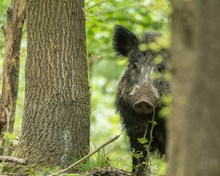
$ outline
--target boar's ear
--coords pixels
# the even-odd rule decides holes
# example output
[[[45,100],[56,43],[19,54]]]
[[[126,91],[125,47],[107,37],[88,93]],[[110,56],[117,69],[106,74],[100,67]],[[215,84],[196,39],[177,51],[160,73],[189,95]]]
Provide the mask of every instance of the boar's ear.
[[[135,35],[130,31],[124,27],[119,25],[116,25],[115,27],[113,39],[113,46],[115,51],[119,54],[123,56],[127,57],[129,52],[130,52],[132,48],[134,48],[138,46],[138,41]]]

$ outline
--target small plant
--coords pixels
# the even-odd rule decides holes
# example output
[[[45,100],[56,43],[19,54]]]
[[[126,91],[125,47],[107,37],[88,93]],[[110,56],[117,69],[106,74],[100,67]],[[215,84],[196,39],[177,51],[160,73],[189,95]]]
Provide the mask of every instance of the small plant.
[[[167,164],[164,157],[161,158],[159,154],[160,153],[156,153],[152,156],[153,160],[152,158],[152,163],[151,172],[156,174],[154,175],[156,176],[162,176],[166,175],[168,165]]]
[[[147,154],[147,156],[143,162],[141,163],[140,164],[146,167],[146,173],[149,174],[150,174],[150,170],[151,166],[152,165],[150,156],[151,156],[150,152],[151,144],[153,140],[153,130],[155,126],[156,125],[157,125],[156,121],[154,121],[155,116],[155,112],[154,114],[153,112],[152,121],[148,121],[148,124],[147,122],[145,133],[143,137],[142,138],[138,138],[138,142],[143,145],[144,148]],[[143,158],[144,158],[143,152],[138,151],[134,152],[133,150],[132,155],[132,156],[136,158],[136,159]],[[151,124],[149,140],[146,137],[148,129],[150,122]],[[138,170],[139,165],[134,167],[138,167],[134,169]]]
[[[3,133],[3,138],[0,142],[0,148],[3,153],[3,155],[7,156],[11,154],[12,150],[12,144],[15,139],[16,139],[16,135],[12,133],[6,131],[6,132]]]
[[[60,167],[59,166],[49,167],[45,167],[41,170],[43,171],[36,171],[33,167],[29,166],[28,171],[29,171],[29,175],[32,176],[45,176],[58,171],[59,169],[60,171]],[[66,173],[65,176],[67,176]]]
[[[162,102],[164,106],[160,111],[159,114],[161,117],[168,118],[170,114],[171,108],[170,106],[172,102],[172,98],[170,94],[168,94],[164,96],[161,101],[162,101]]]
[[[46,174],[47,174],[59,171],[60,169],[60,167],[59,166],[55,166],[53,167],[44,167],[42,171]]]
[[[147,154],[147,156],[143,162],[139,164],[141,164],[145,166],[146,168],[146,172],[149,176],[152,173],[157,176],[164,176],[166,173],[167,169],[167,165],[163,157],[162,159],[157,152],[153,155],[151,155],[150,151],[152,140],[153,142],[153,130],[157,123],[158,122],[154,121],[155,116],[155,112],[152,117],[152,121],[148,121],[145,132],[144,136],[142,138],[138,138],[138,142],[143,145]],[[161,101],[164,105],[164,106],[159,112],[160,116],[166,118],[169,116],[170,110],[170,105],[172,101],[172,98],[170,94],[168,94],[162,98]],[[133,157],[137,158],[135,159],[143,158],[144,156],[142,151],[138,151],[132,150],[131,152]],[[149,132],[148,130],[149,124],[152,124],[150,130],[149,139],[146,138],[147,132]],[[139,166],[139,165],[135,166],[133,166],[137,171]],[[151,159],[152,157],[153,159],[153,160]]]
[[[36,174],[36,173],[33,167],[29,166],[28,171],[29,171],[29,175],[31,176],[35,176]]]
[[[95,169],[96,168],[98,168],[110,166],[109,161],[109,160],[106,153],[105,153],[104,149],[102,150],[101,150],[95,155],[94,155],[90,158],[85,161],[87,162],[82,163],[77,166],[78,171],[81,173],[91,171]]]

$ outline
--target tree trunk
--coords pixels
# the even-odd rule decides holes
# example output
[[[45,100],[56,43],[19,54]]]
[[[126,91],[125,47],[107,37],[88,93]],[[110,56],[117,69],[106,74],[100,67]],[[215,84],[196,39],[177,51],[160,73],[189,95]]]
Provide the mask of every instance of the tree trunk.
[[[5,49],[4,54],[3,81],[0,110],[0,135],[2,136],[5,131],[12,133],[13,131],[14,122],[15,116],[16,104],[18,89],[19,67],[19,63],[20,47],[22,36],[22,28],[24,23],[25,15],[25,1],[23,0],[18,1],[12,0],[11,4],[7,11],[7,22],[6,26],[2,28],[5,35]],[[10,141],[3,139],[3,146],[0,153],[5,155],[9,155],[10,153],[9,149]]]
[[[179,176],[220,176],[220,142],[219,138],[220,130],[220,120],[219,116],[220,98],[220,79],[219,75],[220,67],[220,17],[220,13],[219,9],[220,5],[220,0],[204,1],[197,0],[191,1],[172,0],[174,11],[172,25],[172,44],[171,49],[173,60],[173,78],[172,85],[173,101],[171,118],[169,122],[168,157],[169,167],[169,171],[168,175]]]
[[[90,111],[90,98],[88,82],[88,75],[86,55],[85,16],[84,18],[84,0],[69,1],[61,0],[27,0],[27,8],[26,12],[27,18],[27,54],[26,69],[25,110],[22,125],[21,137],[17,148],[14,153],[15,156],[28,160],[28,162],[38,164],[38,166],[52,166],[54,165],[63,167],[68,165],[81,156],[88,153],[89,149],[89,139],[90,123],[89,119]]]

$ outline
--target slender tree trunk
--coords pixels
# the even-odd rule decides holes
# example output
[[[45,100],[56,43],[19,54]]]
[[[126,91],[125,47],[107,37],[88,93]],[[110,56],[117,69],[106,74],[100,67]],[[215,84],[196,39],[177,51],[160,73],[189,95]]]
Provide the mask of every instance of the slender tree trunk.
[[[220,5],[220,0],[203,1],[199,0],[190,1],[172,0],[174,11],[172,25],[172,52],[174,72],[172,85],[173,99],[172,115],[169,124],[168,158],[169,164],[169,171],[168,175],[177,176],[220,176],[220,142],[219,138],[220,130],[220,109],[220,78],[219,74],[220,70],[220,17],[220,13],[219,9]]]
[[[3,81],[0,110],[0,135],[2,136],[4,132],[8,132],[12,133],[14,124],[15,116],[16,104],[18,89],[19,67],[19,63],[20,47],[22,36],[22,28],[24,23],[25,17],[25,1],[23,0],[15,1],[17,0],[12,0],[11,4],[7,11],[7,22],[5,27],[2,27],[5,37],[4,65],[3,70]],[[10,142],[4,139],[3,142],[3,146],[0,153],[6,155],[10,155],[9,145]]]
[[[39,167],[48,165],[50,166],[57,165],[63,167],[68,165],[83,154],[87,154],[89,150],[89,137],[90,125],[89,121],[90,109],[90,99],[88,81],[86,53],[85,19],[84,14],[84,0],[69,1],[63,0],[27,0],[27,50],[26,73],[25,110],[23,119],[21,137],[17,148],[14,153],[14,155],[28,160],[28,162],[38,164]]]

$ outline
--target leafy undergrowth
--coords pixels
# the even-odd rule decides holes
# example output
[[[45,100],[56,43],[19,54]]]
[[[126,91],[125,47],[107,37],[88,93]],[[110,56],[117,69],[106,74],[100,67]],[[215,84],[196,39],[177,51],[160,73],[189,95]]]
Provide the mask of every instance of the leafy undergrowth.
[[[72,172],[71,173],[67,173],[57,174],[57,176],[130,176],[134,175],[130,172],[114,167],[110,166],[110,162],[114,162],[109,160],[107,156],[103,150],[93,156],[85,162],[80,164],[75,168],[74,168],[68,172]],[[33,168],[29,166],[25,168],[25,166],[19,166],[20,168],[13,166],[14,173],[12,173],[13,171],[11,170],[7,170],[7,173],[2,173],[3,175],[0,174],[2,176],[10,175],[17,176],[49,176],[53,173],[55,173],[62,169],[58,167],[45,167],[39,171],[34,170]],[[157,155],[156,155],[151,158],[153,158],[151,162],[151,169],[150,173],[146,174],[148,176],[163,176],[166,174],[167,166],[163,159],[162,159]],[[18,173],[18,169],[20,170]]]
[[[110,166],[109,159],[106,154],[104,150],[101,150],[101,151],[97,153],[97,154],[93,156],[84,163],[82,163],[77,166],[77,170],[81,173],[89,172],[92,171],[97,168],[102,168]]]
[[[114,167],[111,166],[112,163],[117,162],[113,160],[116,158],[113,158],[109,159],[106,153],[102,150],[95,156],[94,156],[88,160],[84,163],[82,163],[76,167],[79,174],[71,174],[65,175],[66,176],[129,176],[134,175],[130,172],[126,171],[125,170]],[[158,153],[155,153],[154,155],[150,157],[151,162],[150,171],[151,169],[150,173],[146,174],[149,176],[164,176],[166,173],[167,169],[167,165],[163,156],[162,159]],[[59,176],[65,176],[63,175],[62,174]]]
[[[78,165],[74,170],[75,173],[69,174],[61,174],[58,176],[130,176],[134,175],[131,172],[120,169],[115,166],[116,165],[112,166],[112,163],[116,163],[115,158],[111,158],[109,159],[107,154],[106,154],[104,150],[101,150],[101,151],[94,155],[89,159],[85,162]],[[161,159],[160,154],[156,153],[150,157],[151,164],[150,167],[150,173],[145,174],[148,176],[164,176],[166,173],[167,169],[167,165],[163,156]]]

